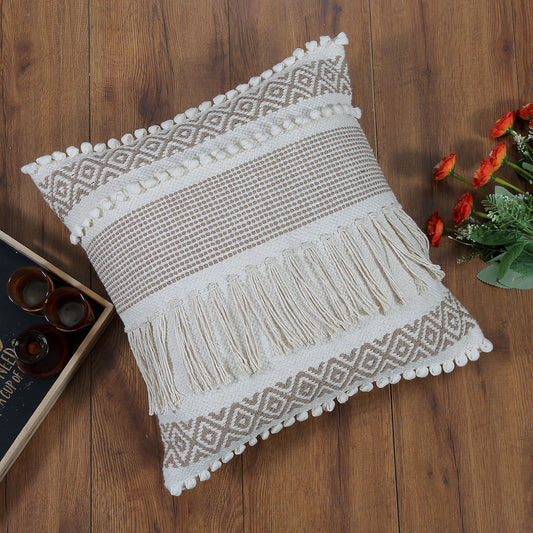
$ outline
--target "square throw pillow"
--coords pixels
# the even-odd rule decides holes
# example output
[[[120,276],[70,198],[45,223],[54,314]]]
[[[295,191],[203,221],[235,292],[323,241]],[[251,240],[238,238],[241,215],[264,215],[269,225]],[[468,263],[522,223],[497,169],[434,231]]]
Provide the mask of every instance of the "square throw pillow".
[[[360,110],[351,106],[351,85],[344,54],[345,34],[333,38],[321,37],[249,82],[160,124],[93,146],[87,143],[42,157],[22,169],[31,176],[47,202],[72,232],[71,241],[83,246],[123,320],[135,359],[147,385],[150,413],[158,415],[165,451],[163,468],[166,485],[174,496],[191,487],[246,448],[296,422],[332,409],[359,390],[367,391],[406,379],[448,372],[492,348],[473,318],[440,282],[443,274],[428,258],[428,240],[403,210],[387,184],[359,124]]]

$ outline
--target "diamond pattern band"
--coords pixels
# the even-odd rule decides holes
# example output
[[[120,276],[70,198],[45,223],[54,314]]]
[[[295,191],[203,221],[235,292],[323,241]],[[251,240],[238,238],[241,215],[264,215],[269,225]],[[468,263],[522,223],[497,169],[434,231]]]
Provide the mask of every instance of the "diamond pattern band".
[[[314,368],[310,368],[271,386],[247,398],[204,416],[186,421],[160,424],[161,436],[165,446],[164,468],[186,467],[204,458],[218,455],[244,438],[258,434],[261,430],[302,410],[308,409],[331,394],[343,392],[363,381],[371,381],[374,377],[384,373],[391,375],[398,374],[414,363],[431,364],[430,358],[434,357],[466,335],[477,324],[460,303],[449,293],[437,307],[413,322],[362,345],[349,353],[334,357]]]

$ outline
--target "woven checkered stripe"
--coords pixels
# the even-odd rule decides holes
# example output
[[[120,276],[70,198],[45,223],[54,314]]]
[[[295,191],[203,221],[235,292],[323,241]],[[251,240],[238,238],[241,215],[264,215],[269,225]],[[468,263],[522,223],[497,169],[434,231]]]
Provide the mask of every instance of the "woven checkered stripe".
[[[163,159],[173,157],[185,150],[224,133],[305,99],[332,93],[351,95],[350,81],[344,56],[340,55],[334,58],[305,62],[285,71],[234,99],[218,105],[163,132],[146,136],[128,145],[121,146],[113,150],[77,157],[40,179],[37,184],[43,196],[60,218],[64,218],[68,213],[83,197],[122,174]]]
[[[260,433],[263,429],[302,411],[332,395],[342,392],[385,373],[391,375],[400,373],[408,367],[431,364],[430,359],[456,343],[475,327],[476,323],[466,310],[449,292],[437,307],[415,321],[360,346],[349,353],[334,357],[316,367],[304,370],[253,395],[207,415],[184,421],[160,424],[162,440],[165,446],[164,468],[186,467],[204,458],[216,457],[226,450]]]
[[[221,261],[373,196],[390,190],[359,125],[354,120],[354,126],[338,128],[314,135],[166,196],[135,210],[110,225],[91,241],[86,252],[120,313],[158,290]]]

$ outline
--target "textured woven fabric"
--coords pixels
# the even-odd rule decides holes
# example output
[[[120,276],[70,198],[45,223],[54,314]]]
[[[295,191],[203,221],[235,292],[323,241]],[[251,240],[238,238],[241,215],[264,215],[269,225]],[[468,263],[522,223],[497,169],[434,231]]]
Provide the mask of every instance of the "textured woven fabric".
[[[396,201],[358,123],[360,110],[351,106],[351,87],[344,55],[345,35],[332,39],[324,37],[243,85],[159,125],[93,146],[88,143],[46,156],[25,167],[51,207],[70,229],[73,244],[82,244],[122,318],[136,360],[147,386],[150,413],[158,415],[165,452],[163,468],[166,485],[176,495],[202,481],[237,453],[298,420],[316,416],[360,390],[453,370],[491,348],[475,321],[441,283],[442,271],[428,260],[428,241]]]

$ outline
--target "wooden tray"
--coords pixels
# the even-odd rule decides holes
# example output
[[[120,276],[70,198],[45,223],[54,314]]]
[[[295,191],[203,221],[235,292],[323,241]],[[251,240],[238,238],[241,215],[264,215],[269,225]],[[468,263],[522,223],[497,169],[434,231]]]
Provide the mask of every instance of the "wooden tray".
[[[0,458],[0,482],[52,407],[90,350],[104,330],[114,313],[113,305],[71,277],[0,230]],[[24,311],[10,301],[7,295],[6,285],[11,273],[18,268],[27,265],[36,265],[46,268],[62,284],[76,287],[89,299],[97,320],[91,327],[78,332],[66,334],[72,355],[66,367],[56,376],[44,379],[34,378],[20,372],[14,360],[12,342],[17,335],[27,328],[46,321],[42,313],[29,313]]]

